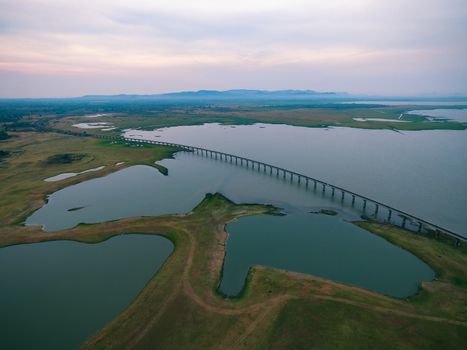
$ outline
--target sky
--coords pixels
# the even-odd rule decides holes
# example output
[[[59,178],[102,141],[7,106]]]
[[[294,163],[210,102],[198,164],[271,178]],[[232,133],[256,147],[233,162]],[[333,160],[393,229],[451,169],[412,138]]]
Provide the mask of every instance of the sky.
[[[242,0],[129,0],[0,0],[0,97],[67,97],[91,94],[111,94],[128,93],[143,94],[204,89],[306,89],[392,96],[424,95],[467,95],[467,0]]]

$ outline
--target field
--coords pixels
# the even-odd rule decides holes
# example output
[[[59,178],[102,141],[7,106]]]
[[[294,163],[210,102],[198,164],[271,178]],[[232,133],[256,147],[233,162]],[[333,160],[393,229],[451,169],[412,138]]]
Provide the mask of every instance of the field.
[[[120,233],[148,233],[165,235],[175,243],[175,250],[163,267],[151,280],[133,303],[116,318],[83,345],[82,349],[184,349],[191,348],[214,349],[337,349],[341,348],[462,349],[467,342],[467,249],[465,245],[457,247],[446,241],[432,239],[390,226],[366,222],[356,223],[370,232],[412,252],[433,267],[438,275],[434,281],[422,285],[418,294],[408,299],[395,299],[358,288],[310,276],[258,266],[251,269],[246,290],[240,298],[226,299],[217,293],[224,253],[225,224],[242,216],[274,212],[270,206],[236,204],[219,194],[208,195],[192,212],[182,215],[123,219],[100,224],[79,226],[73,229],[54,233],[44,233],[37,227],[25,227],[20,224],[28,214],[42,205],[46,195],[63,187],[135,164],[155,165],[153,161],[172,156],[174,149],[152,146],[138,147],[52,133],[21,132],[0,143],[0,149],[11,152],[0,164],[0,246],[60,239],[98,242]],[[44,178],[65,172],[77,172],[102,165],[106,167],[100,172],[85,174],[55,183],[43,182]],[[70,163],[51,163],[46,160],[62,154],[83,154]],[[60,156],[55,159],[70,158]]]
[[[342,104],[335,102],[303,102],[299,101],[275,103],[266,101],[262,102],[249,102],[243,101],[210,103],[201,101],[188,103],[162,102],[147,100],[110,100],[91,103],[79,99],[48,101],[37,100],[25,101],[0,101],[0,120],[8,130],[40,129],[47,125],[56,128],[78,131],[71,125],[81,122],[109,122],[118,129],[135,128],[152,129],[164,127],[184,125],[198,125],[206,123],[217,123],[233,125],[260,123],[270,123],[309,127],[346,127],[370,129],[409,130],[432,130],[436,129],[463,130],[467,128],[467,124],[453,121],[440,121],[434,122],[422,116],[404,114],[409,111],[419,109],[434,109],[440,107],[411,105],[393,106],[354,104]],[[384,119],[379,121],[366,120],[359,121],[354,118],[369,118]],[[88,118],[83,116],[100,114],[98,118]],[[462,108],[466,106],[447,106],[442,108]],[[93,129],[87,129],[86,132],[93,133],[100,132]],[[105,133],[117,134],[119,130],[112,130]],[[401,115],[404,122],[400,122]]]

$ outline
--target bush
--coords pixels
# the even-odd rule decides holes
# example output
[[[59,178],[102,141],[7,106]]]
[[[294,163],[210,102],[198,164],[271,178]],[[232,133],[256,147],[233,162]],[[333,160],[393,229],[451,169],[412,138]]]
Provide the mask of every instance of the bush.
[[[9,138],[10,136],[6,131],[2,130],[0,130],[0,140],[5,140]]]
[[[65,154],[58,154],[48,157],[46,161],[46,164],[67,164],[78,161],[84,158],[86,154],[84,154],[83,154],[63,153]]]

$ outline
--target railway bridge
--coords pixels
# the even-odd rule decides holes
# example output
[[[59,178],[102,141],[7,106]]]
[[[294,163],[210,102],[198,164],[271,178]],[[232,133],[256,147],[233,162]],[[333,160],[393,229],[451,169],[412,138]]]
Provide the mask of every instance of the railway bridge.
[[[363,218],[394,225],[419,233],[432,233],[437,237],[443,235],[453,238],[456,245],[467,241],[467,237],[456,233],[391,206],[343,188],[306,175],[295,172],[281,167],[228,153],[193,146],[161,141],[103,135],[96,135],[100,138],[143,144],[152,144],[173,147],[194,153],[202,156],[220,160],[248,168],[290,181],[306,189],[311,189],[315,192],[321,192],[323,196],[339,201],[360,212]]]

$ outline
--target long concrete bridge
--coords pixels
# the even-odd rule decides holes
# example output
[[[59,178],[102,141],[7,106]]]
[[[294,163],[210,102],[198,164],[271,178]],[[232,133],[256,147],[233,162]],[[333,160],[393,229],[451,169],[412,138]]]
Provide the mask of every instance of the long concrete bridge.
[[[467,237],[461,235],[398,209],[370,198],[306,175],[302,174],[270,164],[239,156],[231,154],[203,148],[175,143],[158,141],[98,134],[92,134],[85,132],[78,132],[49,129],[51,131],[80,136],[95,137],[108,140],[129,142],[134,143],[159,145],[172,147],[191,152],[199,155],[216,159],[253,169],[266,174],[284,179],[303,187],[306,189],[312,189],[316,192],[321,192],[322,195],[334,200],[340,200],[341,204],[347,204],[352,208],[360,212],[363,218],[394,225],[412,231],[419,233],[432,233],[438,238],[443,235],[453,238],[456,245],[460,245],[461,242],[467,242]]]

